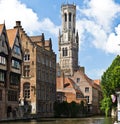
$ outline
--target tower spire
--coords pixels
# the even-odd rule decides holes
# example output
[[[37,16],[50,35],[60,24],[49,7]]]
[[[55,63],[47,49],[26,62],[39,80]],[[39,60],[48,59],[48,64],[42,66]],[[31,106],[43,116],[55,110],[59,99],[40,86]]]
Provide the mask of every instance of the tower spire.
[[[62,31],[58,40],[59,42],[59,60],[60,60],[59,62],[61,71],[63,71],[66,77],[67,76],[72,76],[74,73],[78,68],[78,46],[79,48],[78,39],[78,35],[76,39],[76,32],[75,34],[76,28],[76,6],[73,4],[68,4],[68,1],[70,0],[66,0],[66,5],[64,5],[61,7],[62,23]]]

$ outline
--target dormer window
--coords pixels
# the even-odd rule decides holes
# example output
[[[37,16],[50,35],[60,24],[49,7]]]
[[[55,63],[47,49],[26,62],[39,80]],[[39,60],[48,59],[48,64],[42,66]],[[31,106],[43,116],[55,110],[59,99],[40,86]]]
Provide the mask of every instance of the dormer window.
[[[14,51],[16,54],[20,54],[20,47],[16,45],[14,47]]]

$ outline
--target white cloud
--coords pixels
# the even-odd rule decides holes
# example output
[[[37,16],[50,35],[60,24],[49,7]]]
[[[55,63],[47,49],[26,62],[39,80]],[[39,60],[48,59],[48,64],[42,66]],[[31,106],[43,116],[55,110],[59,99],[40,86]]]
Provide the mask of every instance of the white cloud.
[[[120,12],[120,6],[117,4],[112,0],[91,0],[88,2],[86,2],[87,6],[88,7],[80,11],[83,13],[90,19],[94,19],[94,22],[95,20],[97,24],[101,25],[103,29],[108,30],[106,31],[110,30],[109,26],[111,25],[111,21],[113,21],[113,20],[116,16],[117,13]]]
[[[112,53],[120,54],[120,23],[115,29],[115,33],[111,33],[108,38],[106,45],[106,48],[107,52]]]
[[[49,18],[47,18],[43,19],[40,23],[39,28],[40,29],[44,31],[48,31],[52,34],[55,34],[55,36],[58,36],[58,34],[60,26],[56,26]]]
[[[50,19],[47,18],[42,20],[41,22],[39,19],[37,13],[35,13],[32,9],[27,7],[26,5],[22,3],[18,0],[1,0],[0,3],[0,23],[4,23],[5,20],[6,27],[9,28],[13,28],[14,25],[15,27],[15,21],[21,21],[21,23],[23,27],[28,34],[33,34],[34,32],[43,33],[40,31],[48,31],[50,33],[54,34],[55,36],[58,35],[58,28],[60,27],[55,26]]]
[[[114,33],[112,29],[113,25],[113,20],[115,20],[120,12],[120,5],[116,4],[113,0],[84,0],[84,4],[83,7],[81,7],[77,6],[77,23],[76,25],[79,33],[80,45],[80,46],[84,43],[86,43],[85,39],[90,40],[90,46],[91,44],[96,48],[101,49],[109,53],[119,53],[119,49],[118,44],[120,44],[119,40],[120,38],[118,31]],[[46,32],[56,37],[58,36],[58,29],[61,27],[56,25],[48,18],[45,18],[41,20],[38,17],[37,13],[36,13],[30,8],[29,8],[18,0],[0,0],[0,23],[2,23],[5,21],[7,28],[13,28],[14,25],[15,27],[15,21],[16,21],[20,20],[23,27],[28,34],[34,34],[35,32],[40,33],[44,33]],[[120,26],[116,27],[115,31],[119,29],[120,29],[119,27]],[[88,33],[90,35],[85,35]]]
[[[119,43],[120,45],[120,38],[119,33],[113,32],[111,31],[116,30],[111,28],[114,27],[113,22],[115,19],[119,17],[120,9],[120,5],[116,4],[113,0],[87,0],[83,3],[85,4],[83,8],[81,10],[79,6],[77,6],[78,13],[77,20],[77,27],[79,31],[80,39],[80,46],[83,42],[85,43],[84,39],[85,39],[89,40],[90,44],[92,43],[94,47],[99,49],[103,50],[108,53],[112,53],[116,54],[120,53],[120,49],[118,46]],[[120,27],[119,25],[118,27]],[[89,36],[88,34],[89,32]],[[117,29],[118,31],[118,28]]]

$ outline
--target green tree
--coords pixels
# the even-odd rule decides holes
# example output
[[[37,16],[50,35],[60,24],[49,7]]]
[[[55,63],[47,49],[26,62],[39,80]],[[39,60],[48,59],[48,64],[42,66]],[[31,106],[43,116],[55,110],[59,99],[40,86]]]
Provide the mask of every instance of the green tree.
[[[57,117],[77,117],[80,113],[80,108],[81,110],[80,106],[81,105],[73,101],[70,103],[69,103],[65,101],[61,102],[62,103],[58,102],[55,102],[54,105],[54,116]]]
[[[101,109],[104,110],[104,111],[107,117],[108,115],[108,114],[112,107],[116,107],[116,103],[112,103],[111,96],[113,94],[115,94],[117,88],[119,88],[120,84],[120,56],[118,55],[113,61],[111,65],[110,66],[106,71],[102,76],[101,81],[101,86],[103,94],[103,100],[101,102]]]

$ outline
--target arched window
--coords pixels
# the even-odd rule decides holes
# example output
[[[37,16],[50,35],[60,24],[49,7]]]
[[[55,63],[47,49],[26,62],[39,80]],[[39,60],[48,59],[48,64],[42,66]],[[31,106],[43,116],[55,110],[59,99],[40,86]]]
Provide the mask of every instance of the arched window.
[[[62,56],[64,56],[64,48],[62,48]]]
[[[66,48],[62,48],[62,56],[67,56],[68,54],[67,46]]]
[[[69,20],[71,23],[71,15],[73,14],[69,13]]]
[[[67,21],[67,14],[66,13],[64,14],[65,22]]]
[[[24,98],[30,98],[30,84],[31,83],[28,82],[24,83],[23,88],[23,94]]]
[[[26,50],[24,54],[24,61],[29,61],[30,59],[30,54],[29,50]]]
[[[73,22],[75,22],[75,15],[73,15]]]
[[[66,46],[64,53],[65,51],[65,56],[67,56],[68,52],[67,48]]]

